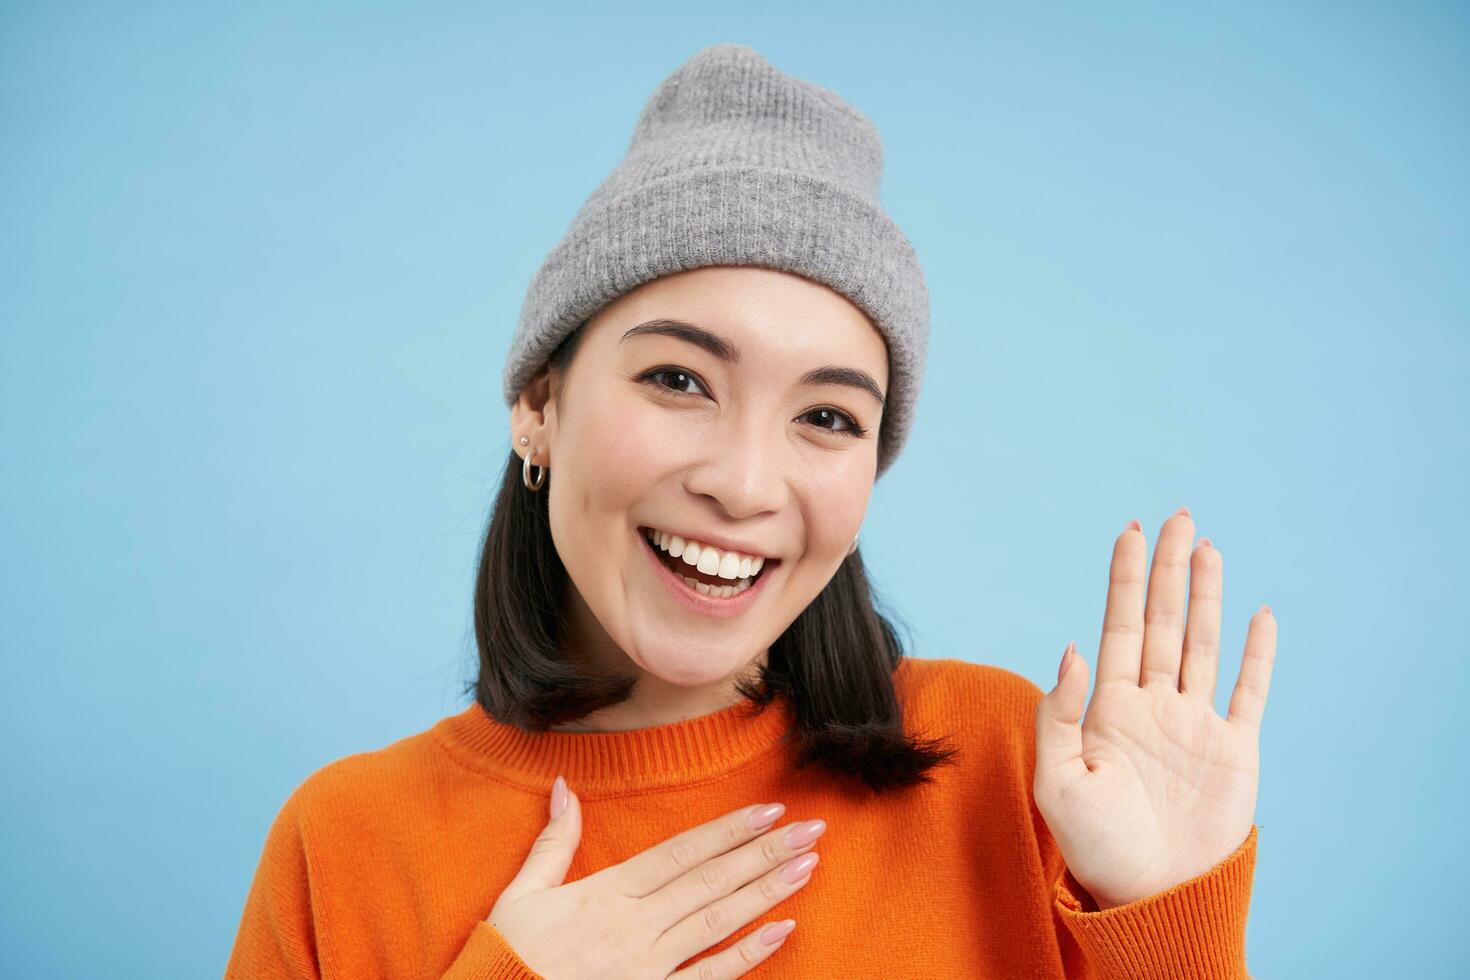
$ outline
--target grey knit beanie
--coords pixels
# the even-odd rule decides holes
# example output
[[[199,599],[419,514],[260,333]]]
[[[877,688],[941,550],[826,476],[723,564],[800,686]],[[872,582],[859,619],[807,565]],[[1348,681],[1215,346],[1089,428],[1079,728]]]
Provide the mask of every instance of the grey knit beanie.
[[[885,212],[879,200],[883,147],[874,123],[831,91],[780,72],[749,46],[723,42],[697,52],[660,83],[642,111],[623,160],[591,194],[537,272],[527,294],[504,374],[505,404],[512,405],[560,341],[616,297],[666,274],[713,265],[754,265],[799,274],[838,291],[866,313],[887,340],[890,381],[880,427],[876,476],[881,476],[899,452],[913,420],[927,348],[929,300],[922,270],[906,237]]]

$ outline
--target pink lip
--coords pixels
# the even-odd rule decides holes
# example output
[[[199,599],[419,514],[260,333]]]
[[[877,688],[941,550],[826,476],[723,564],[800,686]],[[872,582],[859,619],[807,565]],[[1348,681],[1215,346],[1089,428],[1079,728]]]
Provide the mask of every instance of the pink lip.
[[[660,559],[653,544],[640,529],[635,528],[635,534],[643,545],[643,550],[657,575],[677,602],[690,611],[715,618],[726,618],[736,616],[748,609],[754,602],[771,575],[764,569],[748,589],[729,597],[718,597],[705,595],[689,588]]]

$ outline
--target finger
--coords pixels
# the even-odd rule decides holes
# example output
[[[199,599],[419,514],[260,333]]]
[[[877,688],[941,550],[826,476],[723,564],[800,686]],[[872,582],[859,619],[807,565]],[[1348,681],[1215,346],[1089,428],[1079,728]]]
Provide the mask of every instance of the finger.
[[[1180,683],[1181,692],[1196,698],[1213,707],[1218,675],[1222,593],[1222,556],[1207,537],[1201,539],[1191,558],[1190,587],[1187,624]]]
[[[1082,756],[1083,734],[1081,725],[1088,689],[1088,666],[1081,656],[1075,653],[1075,644],[1069,644],[1063,656],[1057,685],[1038,701],[1035,718],[1037,755],[1033,789],[1044,795],[1050,785],[1062,786],[1088,771]]]
[[[1116,681],[1125,681],[1136,686],[1139,682],[1143,629],[1144,598],[1143,593],[1146,541],[1136,520],[1116,539],[1111,562],[1105,613],[1097,665],[1096,686]]]
[[[716,857],[689,871],[644,898],[648,910],[661,929],[665,929],[798,855],[810,851],[827,827],[825,821],[815,819],[790,824],[770,831],[734,850]]]
[[[561,813],[555,818],[550,818],[531,846],[527,857],[516,875],[503,891],[503,896],[513,897],[524,892],[544,890],[562,885],[581,838],[582,818],[579,797],[568,788],[566,792],[566,803]]]
[[[786,919],[764,925],[743,938],[740,942],[716,954],[702,959],[690,967],[671,974],[668,980],[726,980],[744,975],[756,965],[775,953],[785,942],[796,924],[794,919]]]
[[[680,963],[718,943],[809,883],[819,858],[818,852],[811,851],[785,863],[726,897],[718,900],[687,916],[662,934],[655,942],[655,947],[666,960]],[[795,881],[786,881],[788,874],[794,877]]]
[[[785,812],[782,804],[754,804],[728,813],[665,840],[625,861],[600,871],[621,894],[642,898],[711,859],[751,840],[767,830]]]
[[[1263,715],[1274,663],[1276,644],[1276,622],[1269,606],[1263,606],[1250,621],[1241,667],[1229,708],[1227,721],[1249,726],[1258,733]]]
[[[1181,653],[1185,629],[1185,609],[1188,586],[1189,556],[1193,541],[1194,525],[1187,508],[1181,508],[1164,523],[1156,546],[1149,576],[1147,602],[1144,618],[1143,652],[1139,683],[1142,687],[1159,686],[1178,693],[1180,683]]]

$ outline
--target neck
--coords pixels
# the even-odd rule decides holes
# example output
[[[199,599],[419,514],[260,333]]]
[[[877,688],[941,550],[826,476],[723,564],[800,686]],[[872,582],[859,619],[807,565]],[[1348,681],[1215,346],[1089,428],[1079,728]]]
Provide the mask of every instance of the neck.
[[[694,688],[672,684],[641,670],[637,670],[638,682],[633,695],[624,701],[592,713],[576,721],[553,727],[553,731],[572,732],[612,732],[655,727],[704,716],[732,706],[744,698],[735,688],[737,677],[727,678],[713,685]],[[748,676],[755,677],[766,656],[764,652],[748,667]]]

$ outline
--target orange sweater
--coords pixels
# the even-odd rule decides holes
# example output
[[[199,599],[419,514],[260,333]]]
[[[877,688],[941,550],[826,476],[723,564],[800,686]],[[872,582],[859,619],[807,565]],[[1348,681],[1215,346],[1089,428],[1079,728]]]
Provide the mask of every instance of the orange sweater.
[[[791,917],[798,923],[784,945],[748,975],[775,978],[916,978],[1118,980],[1146,978],[1245,978],[1245,931],[1257,837],[1255,825],[1234,853],[1209,871],[1160,894],[1100,912],[1068,871],[1031,797],[1035,707],[1043,691],[1011,670],[952,659],[905,659],[894,675],[909,732],[928,737],[947,733],[960,751],[951,763],[932,769],[933,783],[876,795],[812,768],[795,770],[781,737],[791,719],[784,701],[758,713],[745,701],[709,715],[636,731],[529,733],[494,721],[476,705],[382,749],[344,757],[314,772],[290,795],[270,829],[226,972],[226,978],[448,978],[452,980],[526,980],[537,977],[484,919],[547,821],[550,784],[562,772],[583,803],[584,831],[566,882],[625,859],[673,835],[747,804],[782,801],[788,808],[778,825],[821,816],[829,828],[816,846],[822,858],[809,883],[764,916],[688,962],[725,948],[766,922]]]

